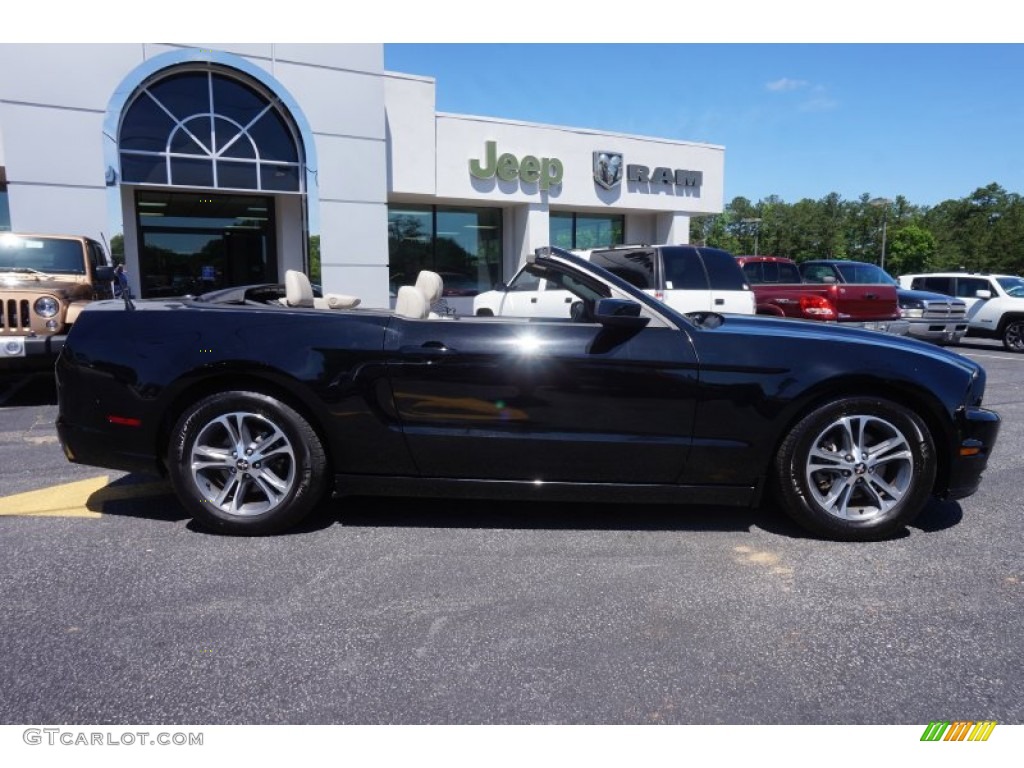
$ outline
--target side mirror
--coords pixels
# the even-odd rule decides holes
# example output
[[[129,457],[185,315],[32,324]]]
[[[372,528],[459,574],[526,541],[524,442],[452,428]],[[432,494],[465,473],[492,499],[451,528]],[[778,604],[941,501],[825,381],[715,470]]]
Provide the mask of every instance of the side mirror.
[[[641,305],[634,301],[623,299],[605,298],[597,301],[594,311],[594,320],[605,327],[627,329],[640,329],[649,324],[651,318],[641,316]]]
[[[508,285],[502,281],[498,281],[493,284],[492,287],[493,290],[501,292],[508,292]]]
[[[836,283],[836,278],[832,275],[827,275],[822,277],[822,282],[828,284],[832,284]]]
[[[975,294],[976,297],[984,300],[991,299],[993,294],[991,290],[982,289],[976,291]]]
[[[94,279],[99,282],[108,283],[114,281],[114,268],[109,266],[98,266],[94,268]]]

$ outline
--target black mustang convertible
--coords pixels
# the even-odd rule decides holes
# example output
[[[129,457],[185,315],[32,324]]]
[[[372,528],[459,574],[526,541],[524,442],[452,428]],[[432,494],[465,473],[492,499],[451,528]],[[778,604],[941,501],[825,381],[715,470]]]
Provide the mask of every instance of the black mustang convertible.
[[[166,473],[186,511],[206,527],[242,534],[267,534],[293,526],[329,493],[672,503],[682,505],[759,505],[769,492],[792,518],[817,535],[844,540],[870,540],[892,535],[916,517],[931,496],[960,499],[976,491],[998,432],[999,416],[981,407],[986,378],[981,366],[959,355],[919,341],[807,321],[701,313],[684,316],[595,265],[557,248],[544,248],[528,258],[528,270],[569,293],[571,318],[460,317],[429,312],[441,280],[435,275],[399,289],[396,311],[353,308],[354,300],[315,299],[301,275],[289,274],[285,285],[254,285],[177,300],[95,302],[76,321],[57,364],[60,439],[70,461],[123,470]]]

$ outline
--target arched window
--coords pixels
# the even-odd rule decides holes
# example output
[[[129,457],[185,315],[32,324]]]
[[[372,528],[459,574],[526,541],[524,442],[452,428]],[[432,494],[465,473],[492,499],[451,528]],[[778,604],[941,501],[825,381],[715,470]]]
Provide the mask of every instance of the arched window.
[[[219,71],[181,71],[151,82],[140,89],[125,112],[118,134],[122,182],[175,186],[282,192],[304,192],[303,165],[295,130],[287,113],[275,98]]]

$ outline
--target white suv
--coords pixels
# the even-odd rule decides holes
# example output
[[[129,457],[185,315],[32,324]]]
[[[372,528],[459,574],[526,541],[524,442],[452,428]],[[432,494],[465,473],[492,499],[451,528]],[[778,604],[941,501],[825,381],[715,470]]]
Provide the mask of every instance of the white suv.
[[[578,255],[605,269],[682,313],[698,311],[755,315],[754,295],[734,257],[724,250],[688,245],[639,245],[573,251]],[[547,288],[546,281],[521,270],[506,286],[479,294],[473,301],[474,315],[534,317],[569,317],[574,296],[564,289]]]
[[[1001,339],[1007,350],[1020,353],[1024,351],[1024,278],[1018,276],[954,272],[942,273],[904,275],[899,278],[900,284],[906,288],[931,291],[961,298],[967,305],[968,336],[976,336]]]

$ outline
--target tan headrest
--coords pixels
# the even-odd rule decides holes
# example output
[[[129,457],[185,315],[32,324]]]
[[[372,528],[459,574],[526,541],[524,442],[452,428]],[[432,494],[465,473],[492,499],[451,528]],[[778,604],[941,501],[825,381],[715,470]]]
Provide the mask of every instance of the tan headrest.
[[[286,301],[289,306],[296,307],[314,307],[312,286],[308,278],[304,273],[293,270],[287,270],[285,273],[285,279]]]
[[[437,301],[443,296],[443,280],[438,273],[424,270],[419,273],[415,285],[416,289],[423,293],[429,306]]]
[[[429,306],[423,293],[413,286],[401,286],[398,291],[396,302],[395,311],[400,316],[418,319],[426,318],[429,312]]]
[[[333,309],[350,309],[356,307],[361,303],[361,299],[357,297],[343,294],[328,293],[325,297],[328,308]]]

